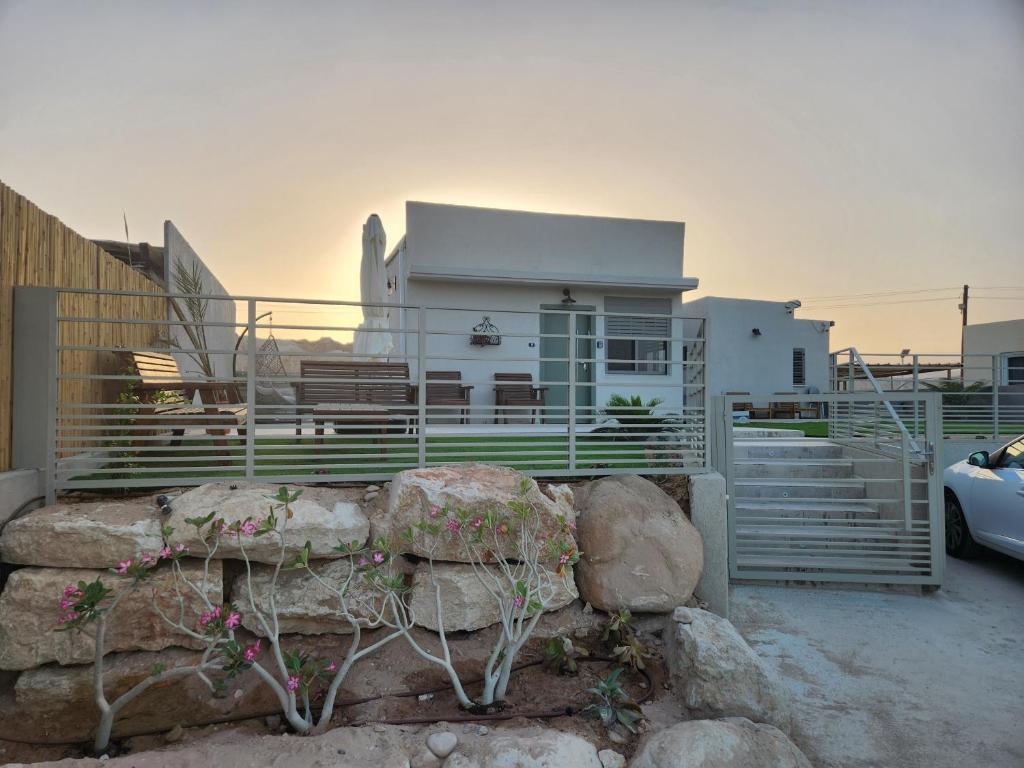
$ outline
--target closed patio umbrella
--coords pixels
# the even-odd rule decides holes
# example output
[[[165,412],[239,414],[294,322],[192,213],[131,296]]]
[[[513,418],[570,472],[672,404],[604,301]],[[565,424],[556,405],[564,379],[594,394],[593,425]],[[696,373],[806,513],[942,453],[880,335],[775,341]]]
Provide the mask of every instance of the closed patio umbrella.
[[[363,226],[362,253],[360,272],[361,302],[367,305],[388,303],[387,282],[384,264],[386,237],[380,218],[373,213]],[[394,346],[392,335],[389,331],[388,309],[384,306],[363,306],[363,321],[354,336],[354,354],[371,361],[380,360],[391,352]]]

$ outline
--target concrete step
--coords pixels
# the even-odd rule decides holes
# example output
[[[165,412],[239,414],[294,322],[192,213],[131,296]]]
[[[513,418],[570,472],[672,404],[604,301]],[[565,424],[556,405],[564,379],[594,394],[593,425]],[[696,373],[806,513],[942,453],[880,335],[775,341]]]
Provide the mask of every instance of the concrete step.
[[[771,459],[837,459],[842,457],[842,447],[824,439],[805,438],[803,439],[774,439],[744,440],[738,439],[734,441],[734,458],[739,459],[764,458]]]
[[[733,482],[737,499],[851,499],[866,498],[866,483],[860,479],[833,479],[813,478],[803,479],[781,478],[738,478]]]
[[[735,460],[736,478],[815,478],[848,479],[853,477],[853,461],[846,459],[789,459],[744,458]]]
[[[795,520],[879,520],[880,514],[875,504],[867,502],[858,502],[854,500],[838,500],[832,501],[808,499],[742,499],[736,498],[734,507],[738,525],[750,522],[768,519],[780,521]]]

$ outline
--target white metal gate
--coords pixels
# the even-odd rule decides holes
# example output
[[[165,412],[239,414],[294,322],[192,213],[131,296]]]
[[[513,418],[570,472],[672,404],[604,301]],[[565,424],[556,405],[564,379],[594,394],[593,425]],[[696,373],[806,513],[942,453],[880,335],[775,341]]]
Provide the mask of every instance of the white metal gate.
[[[727,481],[730,578],[734,580],[776,580],[941,585],[945,555],[941,468],[941,402],[937,393],[844,393],[820,395],[732,395],[715,398],[715,464]]]

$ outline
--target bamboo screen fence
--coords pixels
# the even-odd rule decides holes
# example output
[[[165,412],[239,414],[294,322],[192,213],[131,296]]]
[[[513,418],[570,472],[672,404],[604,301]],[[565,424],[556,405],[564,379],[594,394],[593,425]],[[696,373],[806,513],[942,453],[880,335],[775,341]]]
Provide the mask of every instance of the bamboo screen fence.
[[[13,291],[14,286],[39,286],[163,293],[161,287],[107,253],[7,186],[0,182],[0,471],[10,469],[11,459]],[[110,319],[165,320],[167,316],[166,300],[162,298],[84,294],[60,294],[60,315]],[[168,332],[163,326],[94,322],[61,324],[60,346],[87,345],[133,349],[149,347]],[[105,391],[110,381],[80,379],[62,379],[58,396],[62,404],[114,402],[118,394]],[[59,364],[62,375],[73,374],[96,375],[110,372],[111,356],[93,351],[61,350]]]

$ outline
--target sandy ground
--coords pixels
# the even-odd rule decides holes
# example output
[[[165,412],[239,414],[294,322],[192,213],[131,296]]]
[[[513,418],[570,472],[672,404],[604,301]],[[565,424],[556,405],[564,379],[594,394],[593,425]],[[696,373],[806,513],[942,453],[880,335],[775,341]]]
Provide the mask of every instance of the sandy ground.
[[[733,621],[753,647],[776,667],[794,694],[797,727],[793,738],[818,768],[918,768],[1010,768],[1024,765],[1024,563],[992,553],[972,562],[948,559],[945,587],[936,593],[923,595],[794,587],[733,586]]]

